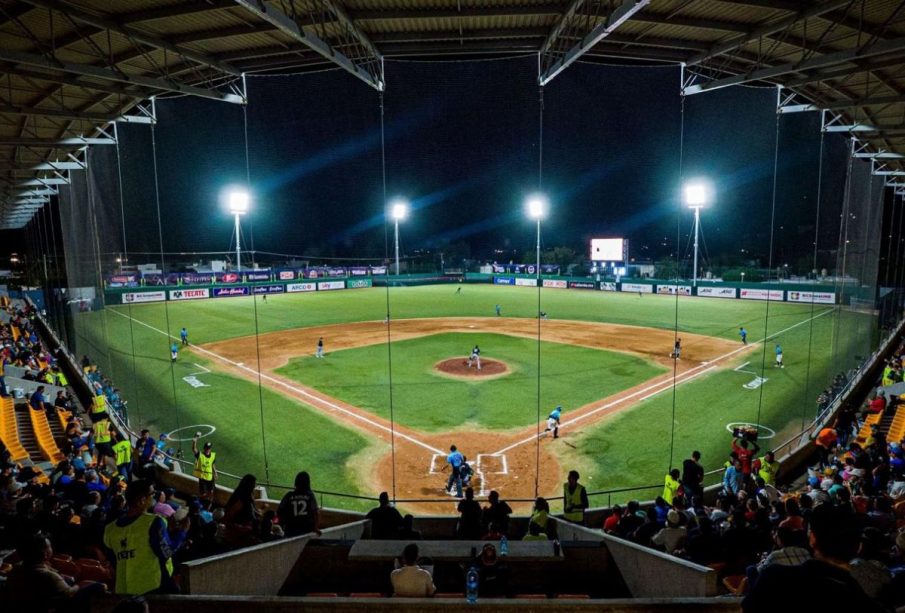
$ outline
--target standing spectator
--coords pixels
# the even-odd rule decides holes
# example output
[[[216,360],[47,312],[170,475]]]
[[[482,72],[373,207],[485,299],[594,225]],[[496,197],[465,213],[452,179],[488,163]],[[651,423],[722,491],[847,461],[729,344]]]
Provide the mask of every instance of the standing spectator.
[[[724,471],[723,482],[723,490],[726,495],[733,497],[737,497],[739,493],[744,490],[744,475],[741,468],[741,464],[740,460],[736,460]]]
[[[101,465],[106,457],[114,458],[114,454],[112,448],[112,436],[111,431],[112,427],[109,419],[106,413],[99,413],[92,416],[94,440],[98,458],[98,463]]]
[[[667,503],[671,505],[678,492],[679,488],[681,484],[679,480],[680,476],[680,471],[677,469],[672,469],[665,477],[664,488],[662,496]]]
[[[281,525],[285,532],[286,536],[296,536],[315,532],[318,536],[322,533],[319,529],[319,510],[316,497],[311,489],[309,473],[302,471],[297,474],[295,479],[294,490],[287,493],[280,502],[277,513]]]
[[[507,535],[509,527],[509,517],[512,513],[512,509],[505,501],[501,501],[498,492],[494,490],[489,493],[488,500],[489,506],[484,507],[482,521],[485,532],[493,531],[498,532],[503,535]]]
[[[216,453],[212,451],[212,442],[206,442],[203,447],[203,451],[199,452],[197,445],[200,436],[197,432],[192,441],[192,450],[193,454],[196,459],[194,470],[194,475],[199,479],[199,494],[202,499],[212,499],[215,487],[215,483],[217,478],[217,471],[215,463],[216,459]]]
[[[768,451],[759,461],[758,459],[757,476],[763,479],[765,485],[775,485],[776,481],[776,477],[779,467],[779,462],[775,461],[775,456],[772,451]]]
[[[584,510],[589,507],[589,503],[585,487],[579,483],[580,474],[575,470],[571,470],[568,474],[567,482],[563,485],[564,503],[564,519],[574,523],[583,524],[584,520]]]
[[[827,427],[821,430],[815,440],[818,453],[820,466],[825,467],[828,463],[831,452],[837,441],[836,431],[833,428]]]
[[[448,494],[455,483],[456,489],[456,497],[462,498],[462,483],[460,469],[464,461],[464,456],[458,451],[456,445],[450,446],[450,452],[447,458],[447,464],[444,469],[448,466],[452,469],[446,485],[446,491]]]
[[[617,504],[612,507],[611,513],[604,521],[602,529],[605,534],[617,534],[617,527],[624,514],[624,508]]]
[[[135,443],[135,448],[137,456],[137,465],[134,472],[141,478],[148,478],[153,476],[153,465],[156,446],[156,442],[150,435],[149,430],[143,429]]]
[[[0,356],[0,397],[4,397],[8,396],[7,390],[5,382],[5,362],[2,356]]]
[[[117,468],[119,474],[123,476],[126,482],[131,481],[132,467],[132,447],[128,439],[121,437],[118,431],[112,430],[112,450]]]
[[[38,386],[37,390],[32,394],[29,400],[29,405],[33,410],[40,411],[46,411],[47,407],[45,404],[46,400],[44,393],[45,387],[43,386]]]
[[[155,495],[153,483],[147,480],[138,480],[130,483],[126,492],[126,512],[107,526],[104,533],[104,544],[107,548],[109,561],[115,566],[115,593],[135,595],[145,594],[153,591],[168,592],[176,591],[172,578],[173,567],[166,523],[162,518],[146,512]]]
[[[399,535],[403,521],[401,515],[397,509],[390,505],[388,493],[384,491],[379,494],[379,506],[371,510],[367,514],[365,518],[371,521],[371,538],[381,540],[390,540],[394,539]]]
[[[681,482],[687,497],[701,496],[703,492],[704,469],[700,463],[701,455],[700,451],[694,450],[691,455],[691,458],[684,460],[683,464]]]
[[[394,596],[405,597],[431,597],[436,591],[431,574],[417,565],[419,550],[417,544],[409,544],[403,549],[402,558],[403,566],[391,572],[390,580],[393,586]]]
[[[741,465],[741,471],[747,480],[751,474],[753,459],[760,448],[756,443],[743,439],[739,440],[734,438],[732,444],[732,450],[736,453]]]
[[[243,547],[257,542],[256,536],[260,519],[260,512],[256,506],[254,496],[256,485],[256,478],[250,474],[246,474],[242,478],[230,497],[224,509],[224,514],[222,522],[225,526],[224,541],[234,547]]]
[[[469,487],[465,491],[465,498],[458,503],[457,510],[460,514],[456,532],[458,538],[464,540],[476,540],[481,538],[481,508],[478,502],[474,500],[474,492],[473,488]]]

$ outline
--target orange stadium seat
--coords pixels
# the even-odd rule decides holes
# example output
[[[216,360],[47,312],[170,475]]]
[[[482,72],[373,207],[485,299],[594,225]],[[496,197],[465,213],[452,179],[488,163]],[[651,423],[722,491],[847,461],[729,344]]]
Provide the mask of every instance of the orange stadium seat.
[[[30,409],[28,411],[38,444],[43,456],[55,464],[60,462],[66,457],[60,450],[56,443],[49,425],[46,414],[43,411]]]
[[[28,453],[22,445],[19,439],[13,401],[10,397],[0,398],[0,439],[5,444],[11,455],[11,459],[15,462],[19,462],[30,459]]]

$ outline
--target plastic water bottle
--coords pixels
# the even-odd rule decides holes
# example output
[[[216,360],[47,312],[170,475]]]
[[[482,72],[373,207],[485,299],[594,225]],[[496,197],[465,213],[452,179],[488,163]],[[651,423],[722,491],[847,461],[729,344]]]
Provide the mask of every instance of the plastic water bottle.
[[[479,576],[477,569],[473,567],[466,572],[466,599],[469,604],[475,604],[478,596]]]
[[[503,535],[501,538],[499,547],[500,549],[500,554],[502,558],[508,556],[509,548],[508,539],[506,535]]]

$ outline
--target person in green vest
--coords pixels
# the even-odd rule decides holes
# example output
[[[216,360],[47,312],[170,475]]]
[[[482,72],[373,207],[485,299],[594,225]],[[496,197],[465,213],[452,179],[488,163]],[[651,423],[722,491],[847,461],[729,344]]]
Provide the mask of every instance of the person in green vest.
[[[97,451],[97,460],[99,464],[103,464],[105,457],[114,457],[112,446],[111,424],[105,412],[100,417],[97,415],[91,416],[93,421],[92,425],[95,447]]]
[[[111,432],[113,442],[112,449],[119,474],[122,475],[127,483],[131,480],[132,468],[132,447],[129,440],[121,436],[118,431],[114,430]]]
[[[779,462],[775,461],[775,454],[771,451],[765,454],[759,461],[759,467],[757,473],[758,476],[763,479],[766,485],[775,485],[776,481],[776,477],[779,467]]]
[[[577,470],[571,470],[568,474],[568,479],[563,488],[564,508],[563,518],[574,523],[583,524],[584,518],[584,510],[589,507],[589,503],[585,487],[578,482],[580,476]]]
[[[681,484],[679,479],[680,475],[680,471],[677,469],[673,469],[666,475],[665,479],[664,488],[662,496],[667,503],[671,505],[678,491]]]
[[[172,579],[173,568],[171,549],[166,535],[167,529],[165,520],[148,512],[155,495],[154,483],[149,480],[137,480],[130,483],[126,491],[126,512],[117,520],[106,526],[103,539],[109,559],[114,566],[115,584],[114,590],[115,594],[136,595],[151,593],[172,593],[178,591]]]
[[[215,483],[217,476],[217,470],[215,465],[216,455],[212,450],[212,442],[206,442],[203,447],[203,451],[199,451],[197,443],[201,433],[196,433],[192,440],[192,451],[196,460],[193,474],[198,478],[199,484],[199,494],[202,499],[212,499],[215,488]]]

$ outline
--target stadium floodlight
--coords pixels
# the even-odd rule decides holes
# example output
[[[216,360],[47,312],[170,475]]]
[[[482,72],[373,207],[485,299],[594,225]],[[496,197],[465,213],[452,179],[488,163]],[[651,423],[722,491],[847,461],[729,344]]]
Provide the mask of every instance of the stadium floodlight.
[[[248,213],[250,206],[251,197],[248,191],[242,188],[230,188],[227,192],[226,199],[230,214],[234,216],[235,225],[236,247],[236,271],[241,274],[241,245],[240,222],[240,217]]]
[[[540,194],[533,194],[527,199],[526,206],[527,213],[530,218],[536,220],[537,230],[536,253],[536,276],[539,286],[540,276],[540,253],[541,245],[540,241],[541,219],[546,215],[548,204],[546,197]]]
[[[686,206],[694,210],[694,250],[693,273],[693,288],[697,283],[698,267],[700,223],[700,209],[710,203],[712,196],[712,191],[710,185],[706,181],[698,180],[693,180],[686,183],[683,187],[683,198]]]
[[[399,237],[399,222],[407,218],[409,206],[407,201],[401,199],[397,199],[391,203],[390,210],[390,215],[394,222],[395,252],[395,272],[397,276],[400,274]]]

